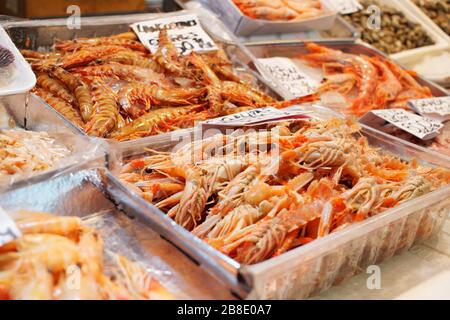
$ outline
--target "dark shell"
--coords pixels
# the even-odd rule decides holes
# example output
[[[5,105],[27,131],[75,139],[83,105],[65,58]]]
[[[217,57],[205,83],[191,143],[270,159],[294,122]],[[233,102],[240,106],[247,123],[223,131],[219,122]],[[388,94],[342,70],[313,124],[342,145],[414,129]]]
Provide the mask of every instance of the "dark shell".
[[[12,52],[8,49],[4,47],[0,46],[0,68],[5,67],[6,67],[12,63],[14,62],[14,56]]]

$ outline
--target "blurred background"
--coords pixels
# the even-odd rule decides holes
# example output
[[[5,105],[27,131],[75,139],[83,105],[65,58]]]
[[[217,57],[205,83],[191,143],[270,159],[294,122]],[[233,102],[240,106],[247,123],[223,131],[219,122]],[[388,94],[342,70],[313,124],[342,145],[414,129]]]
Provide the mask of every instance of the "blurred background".
[[[149,12],[156,12],[161,11],[163,3],[168,12],[173,4],[173,0],[83,0],[47,0],[43,1],[29,0],[0,0],[0,14],[10,16],[26,18],[43,18],[67,16],[67,8],[72,5],[76,5],[80,7],[83,16],[94,15],[98,15],[124,13]]]

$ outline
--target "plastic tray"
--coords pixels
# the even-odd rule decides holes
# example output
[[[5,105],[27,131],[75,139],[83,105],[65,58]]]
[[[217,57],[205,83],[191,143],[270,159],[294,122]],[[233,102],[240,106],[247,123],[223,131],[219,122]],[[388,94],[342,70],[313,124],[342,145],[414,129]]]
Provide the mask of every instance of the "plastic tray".
[[[137,262],[156,278],[178,299],[228,299],[232,298],[228,291],[169,243],[148,227],[145,222],[134,219],[136,215],[131,207],[120,207],[116,205],[124,195],[115,185],[110,178],[111,174],[104,168],[93,168],[79,171],[75,170],[69,171],[50,180],[38,182],[0,194],[0,206],[8,211],[25,210],[45,212],[61,215],[77,216],[88,220],[90,224],[98,230],[104,241],[105,249],[123,255],[132,260]]]
[[[45,131],[59,143],[70,149],[72,153],[68,157],[63,159],[54,167],[47,170],[25,175],[14,175],[2,181],[0,185],[0,192],[40,181],[48,180],[65,172],[75,166],[79,166],[83,167],[95,164],[100,165],[107,165],[108,161],[107,150],[107,145],[99,139],[95,139],[78,135],[75,127],[66,121],[42,100],[34,95],[26,94],[19,94],[0,98],[0,116],[1,122],[0,129],[11,129],[10,120],[14,121],[16,127],[34,131]]]
[[[313,30],[320,30],[329,29],[333,24],[338,14],[328,0],[321,0],[324,10],[322,15],[316,18],[307,19],[299,21],[273,21],[256,19],[252,19],[243,14],[241,10],[236,6],[232,0],[211,0],[209,2],[212,9],[216,12],[220,14],[224,21],[237,36],[244,36],[260,34],[274,34],[298,32]]]
[[[415,16],[420,18],[420,20],[435,32],[441,36],[441,38],[445,40],[446,47],[432,52],[399,59],[399,62],[405,65],[411,66],[412,69],[416,69],[413,67],[426,56],[430,56],[442,54],[444,52],[450,52],[450,36],[445,33],[430,17],[428,17],[424,11],[410,0],[401,0],[402,4],[410,10]],[[448,65],[442,70],[445,71],[438,74],[430,74],[432,73],[426,75],[427,78],[440,84],[447,87],[450,86],[450,65]]]
[[[430,237],[440,230],[450,210],[450,186],[444,187],[422,197],[418,198],[328,236],[261,263],[248,266],[240,264],[209,246],[180,226],[162,212],[123,186],[122,190],[129,195],[125,199],[127,205],[140,207],[139,214],[153,221],[159,232],[189,255],[206,269],[215,274],[230,287],[240,297],[254,299],[273,299],[306,298],[319,293],[357,273],[367,266],[384,260],[411,247],[414,243]],[[413,145],[364,126],[362,133],[369,139],[371,145],[382,148],[386,152],[391,152],[405,159],[416,157],[420,162],[447,167],[450,167],[450,158],[442,156],[437,153]],[[128,149],[123,158],[144,154],[143,146],[140,142],[134,149]],[[154,149],[169,150],[178,142],[174,138],[171,146],[168,142],[146,146]]]
[[[400,63],[405,60],[415,56],[419,56],[442,49],[446,48],[448,46],[448,42],[442,36],[442,35],[433,28],[430,27],[422,17],[416,15],[406,3],[405,1],[399,1],[377,0],[381,3],[386,5],[397,9],[403,13],[408,20],[412,21],[421,25],[421,26],[435,43],[429,46],[421,47],[410,50],[406,50],[395,54],[391,54],[390,57]]]
[[[0,25],[0,44],[11,51],[14,55],[14,61],[10,67],[11,71],[11,77],[8,82],[6,86],[0,85],[0,96],[11,95],[22,93],[29,91],[34,86],[36,82],[36,78],[34,74],[29,65],[17,49],[3,28]]]
[[[341,17],[338,15],[334,21],[333,25],[329,28],[325,30],[311,30],[302,32],[301,30],[295,30],[291,33],[273,34],[262,34],[243,36],[238,37],[245,43],[257,43],[263,41],[282,41],[290,39],[323,39],[333,38],[348,39],[356,39],[360,37],[360,35],[352,25],[347,22]],[[211,8],[211,3],[206,0],[174,0],[181,8],[201,10],[208,12],[217,16],[220,18],[223,14]]]
[[[159,14],[140,14],[120,16],[96,17],[81,18],[82,29],[68,29],[66,25],[66,19],[51,19],[5,23],[4,27],[17,47],[21,49],[44,50],[48,50],[53,44],[55,39],[65,40],[74,39],[81,37],[94,37],[107,36],[127,31],[129,30],[129,25],[136,22],[159,18],[166,16],[175,16],[196,13],[199,17],[203,27],[210,36],[217,42],[223,44],[224,48],[234,65],[235,70],[240,74],[245,74],[252,77],[255,84],[267,93],[277,97],[270,84],[261,78],[257,73],[250,70],[248,66],[251,62],[252,58],[245,47],[240,44],[239,42],[216,17],[205,15],[200,12],[190,11],[186,10],[173,13]],[[142,139],[151,141],[154,137],[150,136]],[[87,135],[82,130],[78,130],[79,134]],[[127,141],[120,143],[125,144],[130,143]]]

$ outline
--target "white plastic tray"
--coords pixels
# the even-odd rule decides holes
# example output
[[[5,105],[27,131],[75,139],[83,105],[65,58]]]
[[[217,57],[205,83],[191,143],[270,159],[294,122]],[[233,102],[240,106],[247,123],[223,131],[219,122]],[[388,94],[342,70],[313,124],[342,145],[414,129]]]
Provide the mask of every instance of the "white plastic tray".
[[[232,0],[209,0],[210,5],[214,11],[219,12],[222,18],[229,28],[238,36],[245,36],[259,34],[273,34],[299,32],[311,30],[324,30],[332,27],[338,14],[329,0],[321,0],[324,9],[324,13],[318,17],[299,21],[273,21],[250,18],[243,14],[241,10],[236,6]]]
[[[5,30],[0,26],[0,44],[11,51],[14,55],[15,59],[12,68],[13,72],[11,76],[11,80],[8,84],[4,86],[0,86],[0,96],[12,95],[26,92],[30,90],[34,86],[36,82],[36,78],[29,65],[25,60],[9,37]]]
[[[390,55],[391,58],[402,64],[409,59],[423,55],[440,50],[445,49],[449,44],[447,40],[438,32],[427,23],[423,16],[417,15],[412,9],[410,5],[406,1],[402,0],[393,1],[383,0],[378,0],[379,2],[388,6],[393,7],[402,12],[408,20],[420,24],[424,30],[430,37],[434,41],[434,45],[427,46],[416,48],[411,50],[407,50],[394,54]]]

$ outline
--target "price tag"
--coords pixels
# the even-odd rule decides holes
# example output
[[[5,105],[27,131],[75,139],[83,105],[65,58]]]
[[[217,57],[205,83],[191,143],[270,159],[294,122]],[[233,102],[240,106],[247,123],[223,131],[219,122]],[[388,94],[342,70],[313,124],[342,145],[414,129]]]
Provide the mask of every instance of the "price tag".
[[[267,79],[273,81],[274,79],[283,92],[282,96],[286,99],[291,99],[297,97],[305,96],[316,92],[321,80],[313,77],[304,72],[289,58],[278,57],[259,59],[258,60],[264,70],[259,70],[267,75]]]
[[[388,109],[384,110],[373,110],[365,115],[360,119],[360,122],[373,127],[382,126],[379,122],[383,122],[385,121],[423,140],[428,140],[437,136],[440,132],[440,130],[443,126],[442,122],[429,118],[420,116],[402,109]]]
[[[234,126],[239,127],[251,125],[256,124],[260,124],[277,120],[284,120],[290,118],[305,118],[307,113],[299,108],[293,108],[289,110],[285,109],[281,110],[272,107],[263,108],[255,109],[230,115],[208,120],[201,123],[206,125],[225,126]]]
[[[21,235],[21,234],[15,223],[5,211],[0,207],[0,246],[2,246],[22,236]]]
[[[342,14],[350,14],[361,10],[363,7],[359,2],[358,0],[335,0],[332,2],[336,9]]]
[[[137,35],[142,43],[154,54],[158,49],[158,44],[159,32],[162,30],[167,30],[170,37],[174,44],[178,49],[180,53],[184,55],[188,54],[192,51],[200,52],[217,50],[217,46],[208,34],[203,29],[197,16],[193,14],[185,15],[161,18],[132,24],[131,27]]]
[[[445,97],[439,97],[423,99],[412,100],[408,102],[409,106],[415,111],[422,115],[427,116],[434,119],[444,121],[450,120],[450,96]]]

